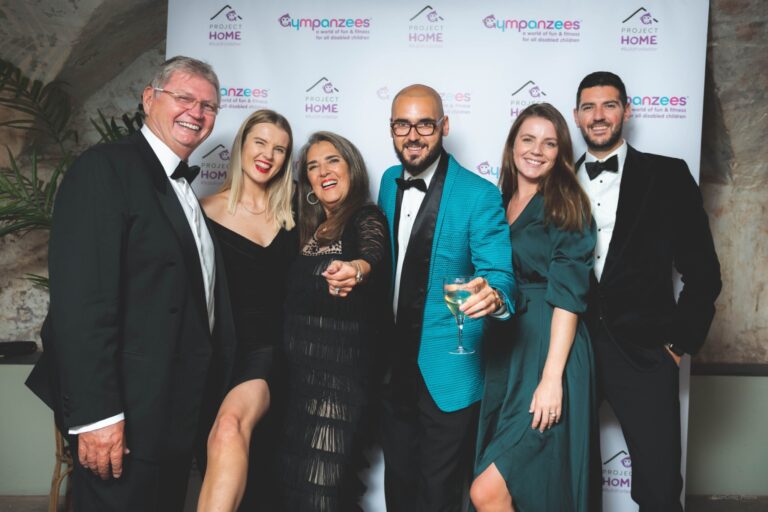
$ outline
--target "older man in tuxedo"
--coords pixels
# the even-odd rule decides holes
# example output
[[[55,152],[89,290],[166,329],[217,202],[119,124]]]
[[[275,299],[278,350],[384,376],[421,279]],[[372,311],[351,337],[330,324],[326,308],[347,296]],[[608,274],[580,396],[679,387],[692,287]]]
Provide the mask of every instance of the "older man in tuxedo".
[[[176,57],[165,62],[142,94],[146,120],[141,132],[114,143],[98,145],[85,151],[66,173],[56,199],[49,251],[50,309],[42,333],[44,353],[27,384],[54,409],[59,429],[68,434],[74,457],[74,497],[76,511],[182,511],[193,452],[207,433],[210,418],[226,385],[235,339],[222,264],[202,211],[189,185],[195,174],[185,161],[213,130],[219,103],[219,81],[209,65],[188,57]]]
[[[684,160],[640,152],[625,142],[622,136],[623,124],[631,115],[624,84],[618,76],[609,72],[596,72],[586,76],[579,85],[574,116],[589,150],[577,163],[577,177],[590,198],[597,227],[594,273],[587,314],[587,321],[594,347],[601,395],[610,403],[621,425],[632,461],[632,497],[640,506],[640,512],[682,511],[680,500],[682,481],[680,470],[681,446],[678,365],[683,354],[695,354],[703,344],[715,311],[714,302],[721,288],[719,264],[699,190]],[[673,288],[673,268],[681,274],[684,285],[676,301]]]

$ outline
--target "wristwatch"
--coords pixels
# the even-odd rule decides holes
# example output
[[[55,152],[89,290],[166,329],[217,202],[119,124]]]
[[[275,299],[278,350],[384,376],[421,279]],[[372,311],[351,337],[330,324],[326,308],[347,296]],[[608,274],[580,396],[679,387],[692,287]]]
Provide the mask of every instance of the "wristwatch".
[[[685,354],[685,351],[672,343],[666,343],[665,346],[668,349],[673,353],[678,356],[681,357]]]

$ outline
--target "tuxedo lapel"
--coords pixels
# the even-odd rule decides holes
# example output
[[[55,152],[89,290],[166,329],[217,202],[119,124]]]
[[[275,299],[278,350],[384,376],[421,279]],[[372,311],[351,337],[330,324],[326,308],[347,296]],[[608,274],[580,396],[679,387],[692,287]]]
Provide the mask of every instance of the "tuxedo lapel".
[[[641,218],[644,214],[654,179],[653,175],[647,171],[644,155],[628,145],[626,159],[623,167],[614,229],[606,259],[601,281],[609,278],[614,267],[620,262],[628,241]]]
[[[172,189],[169,179],[160,162],[143,136],[137,135],[137,145],[145,163],[145,171],[149,173],[153,183],[158,201],[171,227],[180,246],[189,280],[200,315],[194,315],[206,322],[206,330],[208,330],[208,316],[202,272],[198,250],[188,221],[176,194]]]

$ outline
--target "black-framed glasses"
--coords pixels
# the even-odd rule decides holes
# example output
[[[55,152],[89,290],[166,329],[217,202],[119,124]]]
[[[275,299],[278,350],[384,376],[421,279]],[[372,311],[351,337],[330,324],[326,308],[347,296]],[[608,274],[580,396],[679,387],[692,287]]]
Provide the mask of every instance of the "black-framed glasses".
[[[157,87],[152,87],[156,91],[166,93],[170,95],[175,100],[178,105],[188,109],[193,109],[199,103],[205,115],[216,115],[219,109],[218,105],[183,94]]]
[[[415,128],[417,133],[422,136],[430,136],[434,134],[437,127],[443,123],[445,115],[437,120],[421,120],[415,123],[411,123],[404,120],[396,120],[391,122],[390,125],[392,132],[396,136],[406,136],[410,134],[411,130]]]

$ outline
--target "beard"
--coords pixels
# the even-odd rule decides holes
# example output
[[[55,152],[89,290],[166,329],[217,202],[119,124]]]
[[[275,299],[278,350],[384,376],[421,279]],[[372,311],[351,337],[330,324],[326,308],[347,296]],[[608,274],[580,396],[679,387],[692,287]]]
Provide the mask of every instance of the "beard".
[[[623,121],[618,124],[617,128],[609,137],[605,142],[600,143],[589,137],[587,130],[581,129],[582,135],[589,149],[593,151],[605,151],[613,148],[622,137],[623,125]]]
[[[418,176],[434,163],[438,158],[442,150],[442,134],[433,147],[421,161],[415,162],[408,161],[402,153],[409,147],[417,146],[418,147],[422,147],[425,145],[418,142],[406,142],[403,147],[403,151],[398,150],[397,146],[393,143],[396,155],[406,171],[413,176]]]

